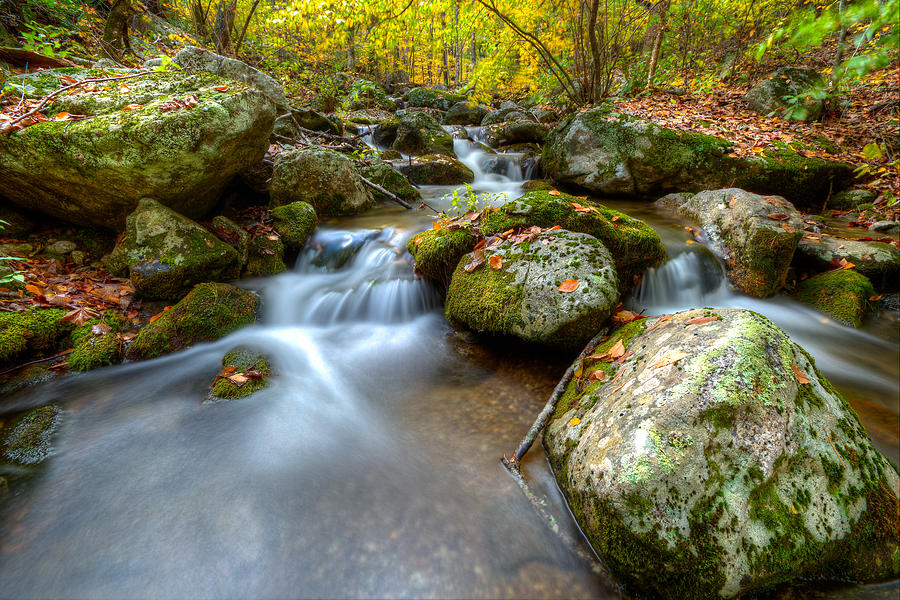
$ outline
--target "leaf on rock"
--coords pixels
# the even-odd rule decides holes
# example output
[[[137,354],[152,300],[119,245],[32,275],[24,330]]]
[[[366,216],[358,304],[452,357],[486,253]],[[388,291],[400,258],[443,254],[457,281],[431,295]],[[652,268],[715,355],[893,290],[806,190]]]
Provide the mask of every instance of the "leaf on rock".
[[[559,196],[562,194],[557,190],[550,190],[548,193],[549,195],[554,196]]]
[[[494,255],[489,257],[489,263],[492,268],[496,270],[502,268],[502,258],[498,255]]]
[[[588,377],[588,382],[599,382],[606,381],[608,378],[607,374],[603,371],[598,369],[590,373]]]
[[[783,213],[771,213],[766,215],[769,219],[778,220],[788,220],[789,216]]]
[[[569,427],[574,427],[580,424],[581,422],[580,418],[575,417],[568,422]]]
[[[124,111],[129,111],[138,110],[144,107],[140,104],[128,104],[121,109]]]
[[[619,358],[625,354],[625,348],[623,343],[620,338],[607,353],[606,353],[608,357],[615,359]]]
[[[654,368],[661,368],[673,364],[682,359],[691,356],[687,353],[682,351],[674,351],[669,353],[653,365]]]
[[[626,324],[642,318],[645,318],[640,315],[632,311],[626,310],[620,310],[613,315],[612,320],[617,323],[622,324]]]
[[[700,317],[692,319],[685,321],[684,325],[700,325],[716,321],[721,320],[721,317],[717,316],[708,316],[704,317]]]
[[[570,278],[562,282],[558,288],[558,290],[565,293],[569,293],[575,291],[579,286],[579,280]]]
[[[484,255],[483,250],[477,250],[473,252],[473,257],[468,264],[464,266],[464,271],[471,273],[481,265],[484,261]]]
[[[83,307],[78,307],[67,313],[61,320],[64,321],[73,323],[77,327],[81,327],[87,321],[95,318],[99,318],[99,314]]]
[[[793,363],[791,367],[794,373],[795,377],[799,384],[803,385],[811,383],[809,379],[803,371],[799,368],[797,364]]]
[[[214,86],[213,90],[214,89],[217,91],[224,92],[228,90],[229,88],[229,86],[225,85],[221,85],[219,86]]]

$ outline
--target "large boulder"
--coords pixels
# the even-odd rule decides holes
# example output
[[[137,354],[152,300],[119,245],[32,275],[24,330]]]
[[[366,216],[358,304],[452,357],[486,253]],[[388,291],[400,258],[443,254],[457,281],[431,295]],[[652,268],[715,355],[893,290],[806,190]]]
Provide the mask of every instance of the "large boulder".
[[[744,98],[750,108],[765,115],[774,114],[787,120],[810,122],[818,120],[821,116],[824,108],[827,85],[823,77],[813,69],[802,67],[783,67],[770,74],[748,91]]]
[[[158,72],[100,85],[88,85],[53,100],[43,110],[48,116],[83,115],[91,117],[81,120],[51,120],[26,127],[7,136],[0,135],[0,194],[15,204],[77,224],[101,226],[121,230],[126,216],[133,211],[141,197],[152,197],[190,218],[201,218],[216,204],[222,191],[235,175],[259,162],[265,153],[275,114],[273,103],[259,91],[241,83],[205,73]],[[66,77],[91,75],[90,70],[61,69],[14,77],[3,90],[27,81],[25,88],[42,90],[25,94],[37,98],[52,81],[52,90],[65,85]]]
[[[396,121],[396,135],[391,145],[392,148],[400,152],[416,156],[430,154],[443,154],[449,156],[455,156],[452,137],[445,131],[437,121],[425,112],[416,111],[403,114]]]
[[[594,356],[622,355],[617,361],[585,360],[581,376],[570,382],[544,435],[544,445],[559,484],[577,520],[599,557],[628,588],[641,595],[665,598],[730,598],[800,577],[826,577],[866,581],[898,577],[897,546],[900,541],[897,470],[873,447],[855,412],[816,369],[812,358],[765,317],[747,310],[698,309],[660,318],[638,320],[620,329],[595,351]]]
[[[453,105],[459,102],[466,101],[464,96],[430,88],[419,87],[409,90],[407,97],[407,102],[409,107],[414,108],[418,107],[435,109],[445,111],[449,110]]]
[[[465,165],[455,158],[445,155],[432,154],[420,157],[410,162],[399,165],[398,168],[412,183],[420,185],[456,185],[466,183],[473,183],[475,174]]]
[[[453,274],[447,293],[445,315],[452,324],[480,333],[516,337],[524,341],[567,349],[579,348],[596,334],[613,312],[619,299],[619,288],[613,260],[608,250],[593,236],[559,229],[536,234],[530,240],[520,243],[510,240],[474,252],[462,258]],[[472,270],[470,264],[480,252],[484,262]],[[562,285],[573,279],[577,284],[574,290]]]
[[[145,298],[176,300],[185,295],[195,284],[208,281],[221,281],[235,278],[240,274],[241,256],[235,248],[218,239],[196,223],[153,200],[144,198],[140,201],[137,208],[126,220],[125,235],[113,252],[111,271],[122,274],[126,271],[136,291]]]
[[[313,206],[317,215],[322,216],[343,215],[360,213],[372,207],[375,203],[367,187],[363,184],[350,158],[333,151],[318,149],[300,149],[281,152],[276,157],[270,188],[271,204],[274,207],[299,201],[306,202]]]
[[[542,164],[544,171],[556,182],[576,186],[601,194],[644,198],[682,191],[698,191],[733,186],[758,193],[783,195],[798,206],[821,206],[829,193],[846,187],[853,179],[853,167],[847,164],[804,157],[782,144],[753,157],[741,158],[730,155],[732,143],[717,137],[662,128],[649,121],[617,113],[606,107],[600,107],[565,118],[548,136],[543,149]]]
[[[219,55],[206,49],[190,46],[186,46],[177,53],[172,60],[184,69],[209,73],[232,80],[240,81],[259,90],[275,104],[279,114],[283,114],[291,110],[281,84],[268,75],[257,69],[238,60]]]
[[[567,230],[589,234],[600,240],[615,259],[620,288],[623,292],[635,285],[637,277],[647,269],[661,264],[666,260],[667,254],[658,234],[646,224],[623,213],[589,201],[552,190],[546,191],[537,190],[529,192],[515,200],[507,202],[496,210],[485,213],[482,219],[482,229],[488,235],[501,233],[511,228],[536,226],[546,228],[557,225]]]
[[[852,270],[839,269],[811,277],[800,282],[795,297],[798,301],[806,303],[831,316],[838,321],[853,327],[859,327],[869,307],[869,299],[876,294],[869,278]]]
[[[702,227],[711,250],[724,260],[730,281],[746,294],[757,297],[768,297],[778,292],[784,284],[795,251],[802,236],[803,218],[797,210],[783,198],[776,196],[762,196],[739,189],[730,188],[703,192],[693,195],[675,195],[675,211]]]
[[[448,125],[476,125],[480,124],[483,118],[490,112],[490,108],[484,105],[467,101],[462,101],[452,105],[444,116],[443,124]]]
[[[880,288],[894,288],[898,286],[897,276],[900,271],[900,249],[886,242],[851,240],[824,235],[816,236],[807,235],[800,241],[797,251],[797,261],[800,266],[820,270],[832,269],[843,261],[853,264],[856,270],[869,278]]]
[[[361,176],[382,187],[410,204],[421,201],[422,197],[419,191],[412,185],[407,177],[390,164],[383,161],[378,160],[367,163],[359,163],[357,169]],[[391,201],[388,197],[374,190],[373,192],[375,199],[381,201]]]
[[[126,351],[126,358],[130,360],[148,359],[183,349],[197,343],[216,340],[239,328],[255,321],[260,299],[253,293],[228,284],[214,283],[204,283],[198,285],[186,296],[170,309],[162,313],[160,317],[142,328]]]

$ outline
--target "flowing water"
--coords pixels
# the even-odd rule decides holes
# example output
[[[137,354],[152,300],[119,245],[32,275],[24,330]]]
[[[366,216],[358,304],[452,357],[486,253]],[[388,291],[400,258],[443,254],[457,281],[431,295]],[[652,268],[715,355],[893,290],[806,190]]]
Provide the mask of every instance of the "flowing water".
[[[55,401],[66,411],[51,457],[36,476],[14,484],[0,506],[0,588],[4,597],[26,597],[615,597],[614,584],[596,577],[549,532],[497,461],[501,453],[512,452],[567,365],[565,357],[536,357],[509,347],[486,347],[454,332],[443,319],[441,293],[414,275],[404,243],[415,233],[430,226],[430,215],[387,205],[357,217],[325,220],[291,272],[240,284],[261,293],[264,311],[259,323],[218,341],[163,358],[65,377],[2,401],[5,414]],[[727,291],[714,259],[697,251],[682,253],[685,232],[671,218],[632,204],[619,206],[655,225],[676,257],[649,277],[633,302],[650,313],[700,305],[749,307],[771,316],[812,352],[822,368],[850,398],[881,448],[896,460],[896,432],[874,428],[877,415],[897,423],[897,324],[886,317],[861,333],[834,325],[786,300],[754,301]],[[271,386],[247,399],[215,404],[203,404],[224,352],[241,343],[270,353],[277,372]],[[476,174],[475,191],[516,197],[525,174],[520,155],[495,156],[464,140],[456,140],[456,153]],[[538,448],[525,461],[524,472],[571,536],[579,536]],[[897,596],[895,586],[843,587],[826,592],[828,598]],[[449,187],[425,187],[422,192],[430,205],[450,209]]]

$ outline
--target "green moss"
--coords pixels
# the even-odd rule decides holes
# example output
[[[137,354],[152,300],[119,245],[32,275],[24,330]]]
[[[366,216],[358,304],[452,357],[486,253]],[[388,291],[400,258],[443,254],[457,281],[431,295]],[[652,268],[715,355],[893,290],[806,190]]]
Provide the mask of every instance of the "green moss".
[[[253,293],[227,284],[215,283],[203,283],[198,285],[184,298],[154,322],[147,325],[140,331],[126,352],[126,357],[133,360],[148,359],[185,348],[196,343],[215,340],[254,321],[259,303],[258,297]]]
[[[287,247],[301,249],[317,227],[318,221],[314,208],[306,202],[294,202],[273,208],[270,212],[274,222],[274,227]]]
[[[121,342],[116,334],[127,326],[127,322],[120,314],[109,311],[101,319],[92,319],[71,333],[73,350],[68,359],[69,369],[73,371],[86,371],[103,366],[116,364],[122,360],[124,354],[124,350]],[[109,328],[108,332],[95,333],[94,328],[99,325],[103,325]]]
[[[43,461],[51,452],[52,435],[61,421],[61,409],[55,405],[47,405],[30,411],[12,421],[0,431],[0,456],[4,460],[20,465],[30,465]]]
[[[237,347],[226,353],[222,360],[222,367],[234,367],[236,373],[245,374],[252,373],[252,375],[244,384],[240,385],[225,377],[218,378],[213,385],[211,395],[214,399],[231,399],[244,398],[269,385],[269,378],[273,372],[268,359],[265,355],[246,347]]]
[[[480,267],[471,273],[466,272],[462,260],[452,276],[448,291],[445,312],[446,319],[457,326],[464,326],[477,332],[489,331],[510,334],[522,323],[519,309],[524,294],[522,284],[514,284],[514,276],[506,271]]]
[[[464,96],[429,88],[419,87],[409,91],[407,98],[408,105],[411,107],[424,107],[444,110],[448,110],[453,104],[465,100]]]
[[[277,274],[286,270],[284,259],[285,247],[278,236],[261,235],[251,241],[248,248],[248,259],[244,272],[244,276],[253,277],[263,277]]]
[[[68,311],[60,309],[50,309],[32,308],[27,311],[21,312],[0,312],[0,364],[11,362],[27,350],[36,353],[49,352],[57,349],[58,343],[74,328],[72,324],[61,320]]]
[[[444,229],[424,231],[413,236],[407,244],[407,250],[414,256],[416,263],[416,268],[426,277],[445,285],[449,285],[452,275],[462,257],[471,252],[475,245],[475,237],[465,229],[459,229]]]
[[[874,288],[866,276],[852,270],[841,269],[817,275],[801,282],[795,296],[797,300],[811,305],[817,309],[830,315],[836,320],[859,328],[868,307],[868,299],[876,294]]]
[[[395,103],[389,98],[384,90],[374,82],[368,80],[360,79],[355,81],[351,85],[347,95],[343,100],[341,104],[342,109],[347,111],[374,108],[390,111],[397,109]]]
[[[384,188],[408,203],[415,203],[422,199],[420,192],[412,186],[406,176],[387,163],[377,162],[373,164],[361,164],[358,168],[359,173],[368,180]],[[378,192],[373,192],[377,201],[392,201],[386,196]]]

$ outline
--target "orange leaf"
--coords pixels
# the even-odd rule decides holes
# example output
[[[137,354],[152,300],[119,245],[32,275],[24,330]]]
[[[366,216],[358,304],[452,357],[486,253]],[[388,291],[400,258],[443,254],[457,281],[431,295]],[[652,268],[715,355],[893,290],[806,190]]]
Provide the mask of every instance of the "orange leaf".
[[[617,216],[613,216],[610,220],[614,222],[619,220],[619,217]]]
[[[545,230],[548,232],[555,231],[561,229],[561,226],[559,225],[554,225],[554,226],[547,229]]]
[[[688,353],[680,351],[675,351],[669,353],[664,357],[658,361],[654,364],[654,368],[661,368],[673,364],[678,361],[691,355],[688,354]]]
[[[158,313],[158,314],[151,316],[149,320],[150,323],[153,323],[161,317],[163,313]]]
[[[225,85],[221,85],[219,86],[214,86],[213,90],[214,89],[221,92],[227,91],[229,88],[229,86]]]
[[[548,193],[549,195],[554,196],[559,196],[562,194],[557,190],[550,190]]]
[[[791,368],[793,370],[795,377],[800,384],[808,384],[811,382],[808,378],[800,369],[797,364],[792,364]]]
[[[514,230],[515,229],[511,228],[499,234],[499,237],[504,238],[506,238],[514,233]]]
[[[711,322],[720,320],[720,317],[716,316],[709,316],[705,317],[700,317],[689,320],[684,323],[686,325],[700,325]]]
[[[636,320],[642,318],[641,316],[636,313],[632,311],[626,310],[621,310],[613,315],[612,320],[617,323],[626,324]]]
[[[197,97],[193,94],[188,96],[184,99],[184,103],[186,107],[191,108],[198,105],[199,101]]]
[[[121,109],[124,111],[129,111],[138,110],[142,108],[143,108],[143,106],[139,104],[128,104]]]
[[[417,247],[418,246],[422,243],[422,239],[419,237],[418,237],[414,239],[414,243]]]
[[[433,222],[432,225],[432,229],[435,230],[439,230],[443,227],[442,226],[440,222]]]
[[[41,296],[44,294],[43,290],[42,290],[36,286],[31,284],[27,284],[25,287],[26,290],[34,295]]]
[[[588,377],[588,381],[604,381],[608,378],[607,374],[603,371],[598,369],[590,373]]]
[[[486,240],[483,238],[477,243],[473,249],[474,250],[478,250],[484,248],[486,244]]]
[[[882,295],[874,295],[876,296],[871,296],[869,299],[869,301],[875,302],[879,301],[882,297]]]
[[[767,214],[768,219],[779,220],[788,220],[789,216],[785,214],[781,213],[770,213],[772,214]]]
[[[227,379],[239,387],[245,384],[249,379],[248,377],[241,373],[235,373],[235,374],[228,376]]]
[[[625,349],[623,343],[620,338],[616,343],[607,353],[608,357],[615,359],[620,357],[625,354]]]
[[[121,84],[119,88],[119,92],[122,93],[129,91],[130,89],[125,83]]]
[[[855,267],[855,264],[848,261],[844,258],[842,258],[840,262],[841,267],[846,270],[851,269]]]
[[[571,292],[575,290],[579,287],[579,281],[575,279],[565,279],[558,288],[559,291],[567,293]]]
[[[502,266],[502,259],[499,255],[490,256],[489,261],[490,266],[494,269],[500,269]]]
[[[54,121],[63,121],[67,120],[70,116],[70,113],[64,112],[59,112],[51,119]]]

